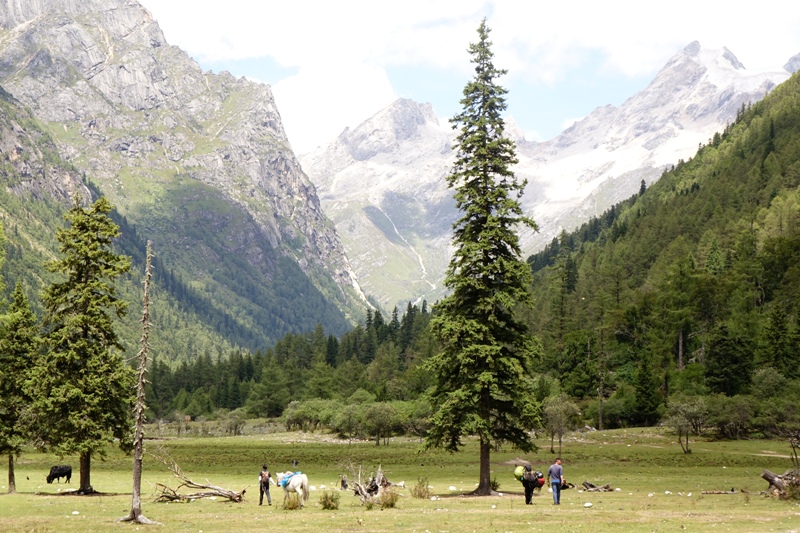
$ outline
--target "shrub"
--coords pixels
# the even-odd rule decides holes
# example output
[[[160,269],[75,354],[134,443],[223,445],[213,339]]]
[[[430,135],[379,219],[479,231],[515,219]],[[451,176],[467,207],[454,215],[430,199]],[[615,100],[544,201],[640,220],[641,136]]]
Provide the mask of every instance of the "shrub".
[[[415,486],[411,488],[411,493],[412,497],[422,499],[429,499],[432,495],[432,491],[428,484],[428,477],[418,478],[417,482]]]
[[[399,493],[398,493],[388,489],[382,491],[379,497],[379,504],[382,509],[394,508],[399,498]]]
[[[786,488],[785,495],[785,499],[792,500],[800,500],[800,481],[796,480],[787,483]]]
[[[340,496],[339,492],[335,491],[330,491],[326,490],[321,493],[319,500],[322,509],[327,510],[336,510],[339,508]]]
[[[490,481],[490,486],[492,491],[498,491],[500,487],[500,483],[495,476]]]
[[[296,510],[301,508],[301,503],[299,495],[296,493],[289,493],[285,499],[283,505],[283,509],[288,510]]]

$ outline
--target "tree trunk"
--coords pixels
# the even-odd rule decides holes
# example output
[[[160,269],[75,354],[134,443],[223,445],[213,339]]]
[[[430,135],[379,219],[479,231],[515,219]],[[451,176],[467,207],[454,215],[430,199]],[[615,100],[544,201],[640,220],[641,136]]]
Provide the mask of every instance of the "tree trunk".
[[[93,493],[93,489],[91,485],[90,478],[91,452],[87,452],[80,453],[80,481],[79,494],[89,494]]]
[[[603,402],[602,391],[599,400],[598,411],[598,429],[603,432]],[[602,390],[602,386],[601,389]]]
[[[678,434],[679,444],[686,455],[692,452],[689,448],[689,433],[688,429],[685,433],[681,430],[679,428],[677,432]],[[685,434],[685,446],[683,439]]]
[[[684,342],[683,335],[683,329],[681,328],[678,333],[678,370],[684,370],[684,353],[683,340]]]
[[[703,323],[701,331],[701,345],[700,358],[699,362],[703,365],[705,365],[706,341],[706,325],[707,324]]]
[[[137,399],[134,411],[135,416],[134,445],[132,508],[129,515],[119,520],[124,521],[132,521],[144,524],[156,524],[142,515],[141,502],[141,483],[143,460],[143,445],[145,414],[145,391],[147,360],[149,345],[148,339],[149,333],[149,287],[151,276],[151,261],[152,257],[151,242],[147,240],[147,250],[143,300],[142,333],[140,344],[137,386]]]
[[[13,452],[9,452],[8,461],[8,493],[11,494],[16,493],[15,475],[14,468],[14,456]]]
[[[480,448],[480,458],[479,487],[473,492],[478,495],[492,495],[490,461],[491,447],[489,441],[484,441],[481,437]]]
[[[553,454],[555,453],[554,444],[555,431],[551,431],[551,442],[550,453]]]
[[[605,375],[604,364],[601,369],[600,378],[600,385],[598,391],[599,395],[598,402],[599,400],[598,409],[598,428],[601,432],[603,429],[603,411],[604,389],[604,373]]]
[[[777,475],[768,470],[764,470],[761,477],[766,480],[770,483],[770,490],[772,486],[776,488],[782,492],[786,490],[785,482]]]

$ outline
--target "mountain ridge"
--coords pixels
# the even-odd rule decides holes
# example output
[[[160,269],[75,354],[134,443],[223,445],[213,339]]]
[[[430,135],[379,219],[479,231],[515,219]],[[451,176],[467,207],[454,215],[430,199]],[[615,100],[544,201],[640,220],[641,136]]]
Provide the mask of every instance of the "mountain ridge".
[[[265,328],[273,341],[290,331],[309,330],[321,322],[329,331],[342,332],[361,316],[368,305],[333,227],[321,209],[315,187],[304,174],[289,144],[269,86],[225,73],[205,72],[179,48],[169,45],[152,15],[135,0],[28,0],[0,4],[0,85],[30,110],[56,142],[61,157],[95,183],[144,238],[152,239],[160,257],[200,292],[224,302],[228,318],[250,328]],[[271,307],[270,301],[283,301],[282,310]],[[285,275],[300,283],[291,289]],[[278,315],[260,316],[265,307]],[[303,290],[303,276],[314,286]],[[236,275],[248,279],[244,284],[234,279]]]
[[[552,139],[542,142],[526,142],[510,118],[508,132],[517,143],[519,162],[514,171],[529,181],[521,202],[526,213],[539,223],[540,233],[522,229],[521,242],[525,255],[541,249],[564,229],[573,228],[638,190],[642,180],[652,184],[665,169],[690,155],[735,117],[742,104],[758,100],[790,74],[785,70],[749,73],[730,50],[706,50],[695,40],[673,56],[645,89],[630,97],[618,107],[602,105]],[[450,228],[457,215],[444,180],[452,164],[453,133],[439,124],[438,119],[413,130],[415,134],[396,143],[392,151],[377,153],[366,159],[347,158],[341,148],[355,138],[347,131],[327,145],[299,157],[301,164],[320,192],[323,209],[337,226],[355,270],[365,290],[388,308],[406,301],[435,300],[443,294],[441,282],[450,254]],[[380,119],[391,116],[397,121],[402,110],[414,109],[407,100],[398,100],[352,131],[363,127],[378,138],[377,129],[394,127]],[[386,209],[391,199],[398,195],[413,221],[407,223],[401,209]],[[393,225],[394,238],[380,225],[401,220]],[[383,217],[369,216],[372,209],[388,214]],[[407,184],[410,180],[417,183],[416,190]],[[414,247],[403,246],[403,239]]]

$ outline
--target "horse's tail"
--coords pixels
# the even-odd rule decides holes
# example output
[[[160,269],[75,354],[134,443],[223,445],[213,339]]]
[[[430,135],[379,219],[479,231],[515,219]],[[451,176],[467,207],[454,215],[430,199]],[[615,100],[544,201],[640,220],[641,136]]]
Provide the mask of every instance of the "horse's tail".
[[[310,495],[309,492],[309,484],[308,479],[306,475],[302,475],[302,484],[303,496],[304,500],[308,500]]]

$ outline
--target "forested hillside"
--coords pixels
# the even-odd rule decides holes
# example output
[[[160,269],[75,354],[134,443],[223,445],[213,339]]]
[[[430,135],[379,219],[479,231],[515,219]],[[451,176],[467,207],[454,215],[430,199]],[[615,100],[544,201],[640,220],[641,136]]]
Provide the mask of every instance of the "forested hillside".
[[[528,261],[534,272],[535,307],[520,310],[543,345],[542,356],[535,364],[536,400],[543,402],[543,425],[554,433],[586,423],[601,427],[649,425],[665,420],[681,431],[701,432],[710,428],[732,438],[758,432],[771,436],[800,419],[800,80],[797,74],[761,102],[742,108],[735,122],[716,135],[688,161],[680,161],[657,182],[572,233],[566,233]],[[173,413],[212,416],[215,411],[242,408],[242,416],[284,416],[287,424],[313,428],[322,424],[344,435],[423,430],[428,408],[424,395],[431,378],[418,366],[438,349],[429,329],[428,309],[409,306],[404,315],[387,320],[371,312],[366,322],[338,339],[321,331],[288,336],[267,352],[203,358],[195,364],[171,371],[160,362],[154,367],[150,406],[162,417]],[[381,409],[391,428],[377,428],[370,420]]]
[[[561,238],[528,260],[535,270],[534,288],[539,306],[528,316],[546,351],[540,370],[561,379],[563,390],[574,397],[592,401],[591,412],[596,419],[600,396],[605,399],[603,414],[606,424],[654,423],[674,395],[723,394],[726,398],[749,393],[757,397],[786,397],[791,389],[787,380],[800,378],[800,190],[800,78],[795,75],[758,104],[742,109],[735,123],[708,141],[690,161],[680,161],[652,187]],[[756,402],[749,402],[751,414],[757,411]]]

